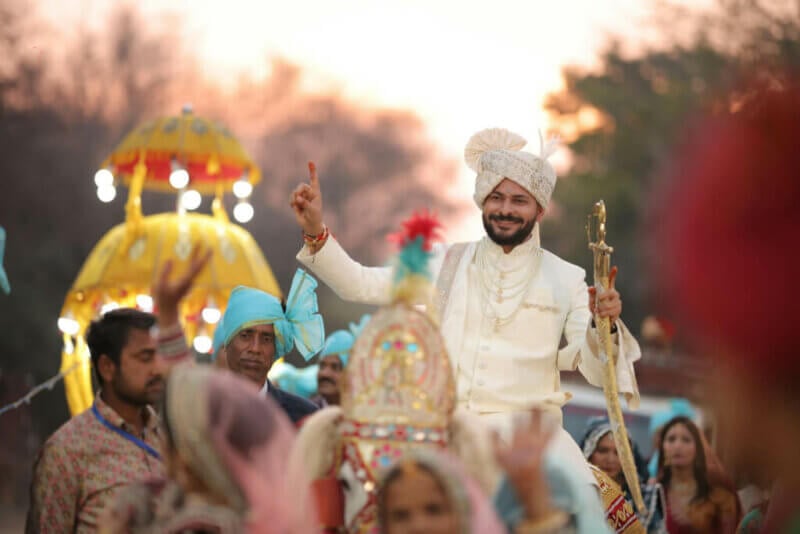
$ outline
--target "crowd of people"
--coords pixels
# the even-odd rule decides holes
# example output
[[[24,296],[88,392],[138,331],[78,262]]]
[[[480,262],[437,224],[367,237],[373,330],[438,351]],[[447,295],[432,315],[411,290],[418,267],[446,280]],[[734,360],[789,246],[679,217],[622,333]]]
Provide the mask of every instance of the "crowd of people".
[[[556,174],[548,159],[553,146],[543,141],[537,154],[524,151],[525,139],[504,129],[483,130],[469,140],[464,157],[476,174],[475,201],[481,210],[486,236],[475,243],[437,244],[438,222],[428,213],[414,214],[393,238],[400,249],[391,267],[365,267],[351,258],[323,222],[322,186],[312,163],[309,180],[293,190],[290,203],[304,237],[297,260],[344,299],[379,305],[377,312],[326,336],[316,299],[317,279],[298,268],[285,301],[252,287],[235,288],[215,332],[211,364],[196,363],[185,339],[177,310],[211,256],[199,243],[183,266],[165,264],[153,289],[155,314],[133,309],[110,310],[92,323],[85,338],[99,389],[91,409],[72,418],[48,439],[35,462],[27,527],[29,533],[105,532],[298,533],[318,532],[451,533],[711,533],[800,531],[800,483],[798,401],[794,386],[800,374],[789,338],[797,313],[785,293],[795,272],[794,209],[799,189],[800,91],[793,86],[761,91],[733,112],[720,114],[703,123],[689,148],[683,147],[662,198],[658,238],[666,253],[659,275],[677,317],[682,317],[694,347],[715,358],[717,374],[709,379],[709,413],[715,417],[731,463],[725,467],[691,414],[675,413],[658,423],[651,467],[631,441],[637,476],[624,474],[617,421],[591,420],[579,444],[562,427],[561,408],[570,398],[560,387],[560,371],[580,371],[590,384],[603,388],[606,361],[616,361],[616,386],[635,409],[639,395],[633,364],[642,356],[636,340],[621,319],[622,300],[614,285],[615,269],[606,288],[587,287],[584,271],[541,248],[538,226],[555,188]],[[756,486],[769,491],[769,503],[744,507],[726,467],[747,475]],[[609,355],[598,338],[597,319],[610,321],[613,350]],[[297,370],[283,360],[294,349],[312,365]],[[634,504],[640,490],[645,507]]]

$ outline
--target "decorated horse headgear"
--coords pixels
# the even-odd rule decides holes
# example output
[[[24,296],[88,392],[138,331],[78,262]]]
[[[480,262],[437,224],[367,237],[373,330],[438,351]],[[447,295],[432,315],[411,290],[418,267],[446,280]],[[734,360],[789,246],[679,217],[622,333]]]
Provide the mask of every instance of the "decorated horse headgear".
[[[453,374],[439,327],[426,312],[419,309],[415,305],[429,302],[432,289],[428,267],[432,242],[439,224],[432,216],[422,213],[413,216],[403,224],[403,230],[392,238],[403,247],[396,259],[392,302],[374,314],[354,343],[345,376],[341,402],[343,419],[340,426],[341,464],[362,487],[366,496],[363,507],[348,521],[348,532],[372,532],[377,530],[376,488],[382,473],[412,448],[427,447],[443,450],[448,444],[448,428],[455,405],[455,388]]]

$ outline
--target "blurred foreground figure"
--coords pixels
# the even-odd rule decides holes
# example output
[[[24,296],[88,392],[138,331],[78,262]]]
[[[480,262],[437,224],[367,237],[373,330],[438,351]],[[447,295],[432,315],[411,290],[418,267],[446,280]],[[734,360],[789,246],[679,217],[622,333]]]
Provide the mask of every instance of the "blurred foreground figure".
[[[507,532],[492,507],[492,503],[455,460],[447,456],[430,451],[418,450],[409,453],[385,473],[378,494],[378,521],[382,534],[407,534],[416,532],[434,534],[468,533],[501,534]]]
[[[161,453],[163,431],[152,405],[161,401],[164,389],[162,369],[156,353],[156,342],[149,331],[156,321],[153,315],[133,309],[122,308],[108,312],[89,326],[86,336],[93,367],[100,389],[91,408],[69,420],[52,435],[44,445],[35,464],[31,492],[31,501],[26,528],[27,533],[74,533],[95,532],[102,508],[126,485],[164,474]]]
[[[274,532],[302,534],[313,531],[314,519],[309,500],[302,490],[307,486],[301,473],[289,474],[284,457],[293,444],[294,433],[290,422],[272,399],[260,395],[256,386],[226,371],[187,363],[172,368],[167,384],[164,413],[165,441],[165,459],[169,480],[152,481],[129,488],[107,509],[101,522],[101,533],[171,533],[176,532],[241,533],[263,533]]]
[[[800,438],[800,359],[797,354],[798,303],[792,290],[800,272],[798,208],[800,204],[800,90],[797,83],[748,88],[733,98],[735,111],[708,119],[690,139],[670,176],[669,187],[658,196],[659,249],[667,252],[670,260],[660,262],[662,287],[691,336],[697,352],[713,357],[715,410],[720,420],[721,444],[728,448],[725,459],[733,470],[757,477],[764,484],[775,483],[764,526],[764,532],[797,532],[800,527]]]

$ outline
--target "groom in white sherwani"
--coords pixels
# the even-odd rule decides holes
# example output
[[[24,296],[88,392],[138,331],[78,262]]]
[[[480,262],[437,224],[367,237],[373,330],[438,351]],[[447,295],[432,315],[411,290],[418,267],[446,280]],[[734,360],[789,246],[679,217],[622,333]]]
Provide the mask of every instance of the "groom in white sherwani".
[[[515,414],[527,412],[532,406],[539,406],[561,423],[561,408],[571,396],[560,389],[560,371],[580,371],[591,385],[602,387],[602,365],[598,355],[599,344],[592,318],[592,311],[611,320],[619,388],[634,409],[640,400],[633,365],[641,356],[638,344],[619,318],[622,308],[620,296],[611,281],[610,289],[599,294],[586,286],[584,269],[564,261],[540,246],[538,225],[551,199],[557,175],[547,159],[554,149],[554,143],[541,144],[539,156],[522,150],[526,142],[521,136],[503,129],[486,129],[472,136],[465,149],[466,163],[477,173],[474,199],[481,210],[486,236],[477,242],[459,243],[441,247],[431,262],[443,334],[456,376],[458,405],[476,413],[505,436],[510,436]],[[390,267],[366,267],[353,260],[333,237],[323,222],[322,194],[315,167],[310,163],[310,181],[299,185],[292,194],[291,205],[304,235],[304,245],[296,258],[344,299],[378,305],[388,302],[392,275]],[[586,464],[579,447],[562,428],[553,439],[553,449],[572,464]],[[587,467],[584,472],[588,484],[595,481]]]

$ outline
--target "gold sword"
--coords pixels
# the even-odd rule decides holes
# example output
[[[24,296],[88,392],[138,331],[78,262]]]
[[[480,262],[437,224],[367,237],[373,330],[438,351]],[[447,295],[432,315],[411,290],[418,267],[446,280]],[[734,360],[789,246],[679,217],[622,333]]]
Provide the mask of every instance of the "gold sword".
[[[600,358],[603,365],[603,387],[607,410],[622,469],[636,507],[642,514],[646,511],[633,455],[620,403],[616,371],[616,363],[613,357],[613,341],[611,335],[611,326],[609,318],[595,315],[594,322],[600,342]],[[594,204],[593,212],[588,217],[586,229],[589,242],[589,248],[593,253],[594,284],[598,293],[609,288],[610,259],[613,248],[606,243],[606,209],[603,199]],[[592,218],[596,219],[596,242],[591,241]]]

